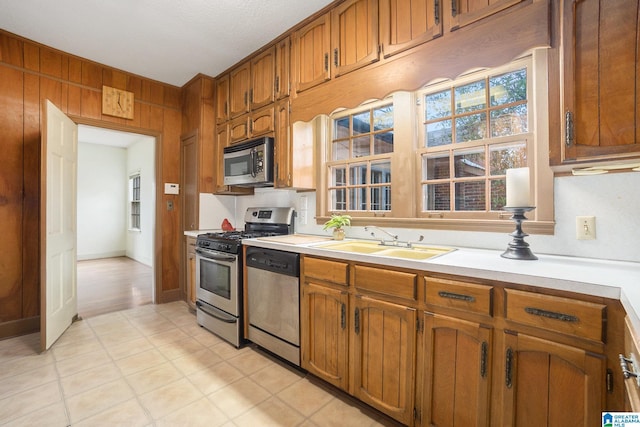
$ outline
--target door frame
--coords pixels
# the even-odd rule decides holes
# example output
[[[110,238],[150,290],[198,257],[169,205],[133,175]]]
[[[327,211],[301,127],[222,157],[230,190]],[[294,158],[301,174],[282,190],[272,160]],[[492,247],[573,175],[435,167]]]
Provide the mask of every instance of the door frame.
[[[154,155],[155,159],[154,175],[155,185],[155,205],[153,227],[153,267],[153,287],[152,304],[162,303],[162,228],[162,212],[163,186],[159,184],[162,176],[162,132],[149,130],[123,124],[107,122],[97,119],[93,119],[85,118],[73,115],[67,115],[78,125],[85,125],[105,129],[138,134],[154,137],[155,139]]]

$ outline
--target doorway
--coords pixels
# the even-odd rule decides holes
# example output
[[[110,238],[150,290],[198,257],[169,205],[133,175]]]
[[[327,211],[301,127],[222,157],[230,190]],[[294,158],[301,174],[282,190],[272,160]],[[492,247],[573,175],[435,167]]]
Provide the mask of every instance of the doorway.
[[[77,261],[78,315],[85,318],[155,302],[154,248],[156,200],[156,178],[155,161],[156,139],[152,136],[80,124],[78,128],[77,225]]]

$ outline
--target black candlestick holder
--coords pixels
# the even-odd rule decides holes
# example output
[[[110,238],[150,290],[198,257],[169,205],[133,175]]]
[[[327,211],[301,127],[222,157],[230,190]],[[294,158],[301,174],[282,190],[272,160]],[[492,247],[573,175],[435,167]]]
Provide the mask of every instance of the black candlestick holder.
[[[505,258],[523,260],[537,260],[538,258],[532,252],[529,247],[529,244],[524,241],[524,238],[529,235],[522,230],[522,222],[527,220],[525,213],[534,210],[535,207],[505,207],[503,209],[512,213],[511,221],[512,220],[516,223],[516,228],[514,232],[509,235],[513,237],[513,240],[509,243],[506,251],[501,256]]]

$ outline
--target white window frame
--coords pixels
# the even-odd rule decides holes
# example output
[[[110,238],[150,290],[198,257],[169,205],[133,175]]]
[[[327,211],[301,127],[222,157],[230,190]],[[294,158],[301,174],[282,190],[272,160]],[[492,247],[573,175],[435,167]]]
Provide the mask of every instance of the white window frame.
[[[129,179],[129,230],[134,231],[141,231],[141,175],[138,171],[137,173],[130,174]]]

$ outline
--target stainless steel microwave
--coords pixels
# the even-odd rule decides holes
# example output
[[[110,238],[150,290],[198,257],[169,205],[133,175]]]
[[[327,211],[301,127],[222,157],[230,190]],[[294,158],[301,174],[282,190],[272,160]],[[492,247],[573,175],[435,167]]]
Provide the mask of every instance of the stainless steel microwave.
[[[242,186],[249,187],[264,187],[273,186],[274,162],[274,139],[270,137],[263,137],[225,147],[223,151],[224,175],[224,185]]]

